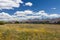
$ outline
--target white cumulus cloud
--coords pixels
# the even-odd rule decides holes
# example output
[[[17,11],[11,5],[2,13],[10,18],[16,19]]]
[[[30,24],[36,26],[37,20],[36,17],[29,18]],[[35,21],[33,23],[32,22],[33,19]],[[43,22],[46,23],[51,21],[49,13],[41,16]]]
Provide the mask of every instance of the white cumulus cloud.
[[[50,16],[48,16],[52,19],[55,18],[59,18],[60,16],[60,14],[50,14]]]
[[[34,5],[30,2],[25,3],[26,6],[30,6]]]
[[[4,21],[2,20],[6,21],[11,20],[12,16],[7,13],[3,12],[1,13],[0,14],[0,21]]]
[[[0,0],[0,9],[13,9],[15,7],[19,7],[21,5],[18,3],[23,3],[23,1],[21,0]]]
[[[24,10],[26,11],[18,11],[15,13],[14,14],[14,15],[21,16],[25,16],[29,14],[33,14],[33,11],[29,10]]]

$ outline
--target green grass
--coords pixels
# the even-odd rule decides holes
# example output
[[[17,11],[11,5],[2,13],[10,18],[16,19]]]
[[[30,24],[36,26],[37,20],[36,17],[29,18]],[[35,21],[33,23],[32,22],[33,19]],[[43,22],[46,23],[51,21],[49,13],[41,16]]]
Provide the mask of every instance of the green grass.
[[[0,25],[0,40],[60,40],[60,25],[52,24],[7,24],[3,25]]]

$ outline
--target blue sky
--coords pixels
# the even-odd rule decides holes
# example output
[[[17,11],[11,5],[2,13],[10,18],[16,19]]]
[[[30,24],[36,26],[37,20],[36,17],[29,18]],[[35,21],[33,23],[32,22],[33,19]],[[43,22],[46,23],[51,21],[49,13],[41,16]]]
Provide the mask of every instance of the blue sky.
[[[48,13],[60,13],[60,0],[21,0],[25,3],[19,5],[21,5],[21,6],[17,8],[15,8],[13,9],[15,10],[11,9],[6,10],[8,9],[0,10],[0,12],[6,12],[10,14],[12,14],[17,11],[21,11],[29,9],[30,10],[32,10],[36,12],[42,10],[44,10]],[[31,7],[27,6],[22,6],[27,2],[31,2],[33,5]],[[50,8],[57,8],[55,10]]]
[[[56,18],[60,17],[60,0],[0,0],[0,21],[2,19],[6,20],[6,19],[10,18],[14,19],[17,18],[15,19],[19,18],[18,19],[22,18],[23,16],[23,18],[22,21],[25,17],[26,19],[31,18],[29,19],[33,18],[37,18],[41,19],[43,15],[45,19],[46,18]],[[3,16],[2,17],[2,15],[3,15]],[[28,15],[29,15],[29,16],[28,17]],[[5,17],[6,17],[6,18],[5,19]],[[7,18],[7,17],[8,17],[9,18]],[[21,17],[21,16],[22,16],[22,17]]]

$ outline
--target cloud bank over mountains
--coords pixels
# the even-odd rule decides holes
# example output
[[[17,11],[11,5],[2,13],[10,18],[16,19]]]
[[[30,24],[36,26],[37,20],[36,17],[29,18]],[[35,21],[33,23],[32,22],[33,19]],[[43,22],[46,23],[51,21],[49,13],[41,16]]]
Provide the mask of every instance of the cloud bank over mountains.
[[[40,19],[46,19],[50,18],[48,19],[59,18],[60,16],[60,14],[49,14],[47,13],[43,10],[42,10],[38,12],[34,12],[30,10],[26,10],[24,11],[18,11],[16,12],[12,15],[8,14],[10,13],[6,13],[4,12],[0,13],[0,20],[9,21],[21,21],[31,19],[37,19],[35,18]]]

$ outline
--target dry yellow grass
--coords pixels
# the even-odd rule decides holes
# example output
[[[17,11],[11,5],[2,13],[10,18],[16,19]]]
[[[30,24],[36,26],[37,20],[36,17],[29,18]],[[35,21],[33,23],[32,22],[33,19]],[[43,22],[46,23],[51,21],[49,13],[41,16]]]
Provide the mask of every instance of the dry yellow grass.
[[[60,40],[60,25],[50,24],[7,24],[3,25],[0,25],[0,40]]]

